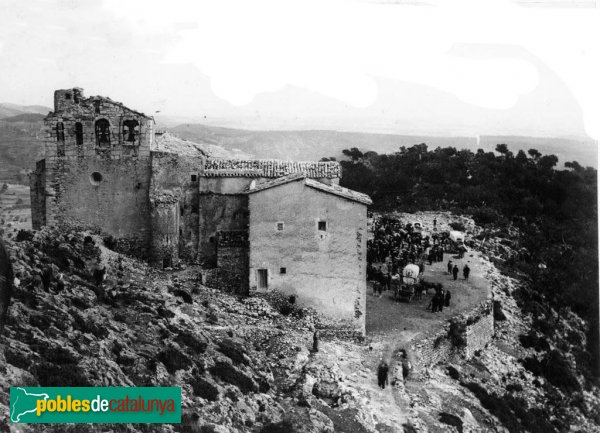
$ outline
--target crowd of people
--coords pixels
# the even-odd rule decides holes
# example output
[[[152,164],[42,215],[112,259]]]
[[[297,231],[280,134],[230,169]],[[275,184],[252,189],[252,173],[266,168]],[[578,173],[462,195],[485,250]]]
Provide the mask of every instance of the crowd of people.
[[[461,244],[457,245],[451,242],[448,232],[437,232],[437,220],[433,220],[433,232],[429,234],[423,231],[420,223],[404,223],[398,219],[388,215],[384,215],[373,221],[373,239],[369,239],[367,243],[367,279],[373,282],[373,293],[381,297],[383,291],[392,290],[397,284],[402,282],[402,270],[409,264],[415,264],[419,266],[419,271],[422,276],[425,269],[425,261],[430,265],[444,260],[444,251],[458,252],[458,258],[462,258],[466,248]],[[442,284],[430,284],[424,283],[414,286],[414,299],[418,300],[422,298],[422,292],[432,288],[436,290],[427,308],[434,312],[442,312],[444,307],[449,307],[452,295],[449,290],[443,288]],[[452,276],[453,280],[457,280],[460,270],[457,264],[450,260],[447,266],[448,274]],[[468,280],[470,272],[470,267],[466,263],[462,269],[463,279]]]

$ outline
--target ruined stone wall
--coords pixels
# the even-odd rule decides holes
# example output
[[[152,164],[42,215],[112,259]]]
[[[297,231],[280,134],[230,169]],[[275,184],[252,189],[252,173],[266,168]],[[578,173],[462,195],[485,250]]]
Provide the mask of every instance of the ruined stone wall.
[[[475,307],[468,312],[457,316],[444,323],[439,330],[432,332],[414,340],[409,347],[414,356],[416,368],[427,368],[440,362],[449,362],[460,359],[469,359],[474,356],[475,352],[484,349],[490,342],[494,334],[493,303],[491,297]]]
[[[475,353],[477,351],[484,349],[486,345],[490,342],[494,334],[493,302],[489,300],[472,310],[466,320],[466,343],[465,354],[467,359],[471,358]]]
[[[440,362],[450,362],[454,356],[458,355],[460,351],[453,344],[448,335],[450,328],[449,322],[445,322],[440,329],[413,340],[408,350],[413,354],[415,362],[413,366],[417,369],[427,368]]]
[[[150,211],[147,193],[151,175],[149,161],[136,159],[104,160],[86,158],[81,160],[69,161],[61,161],[54,165],[54,170],[52,174],[54,197],[54,210],[55,224],[69,223],[113,236],[122,246],[126,247],[126,252],[147,259],[150,235],[149,218]],[[91,173],[101,173],[102,179],[96,183],[91,177]]]
[[[32,228],[37,230],[46,224],[46,175],[45,160],[41,160],[36,163],[36,169],[29,175],[30,185],[31,208],[32,218]]]
[[[221,231],[247,230],[248,224],[248,197],[244,194],[232,194],[234,195],[200,193],[198,197],[199,220],[198,223],[198,252],[199,260],[207,266],[217,266],[217,234]]]
[[[185,157],[173,153],[152,151],[151,155],[152,163],[152,177],[149,195],[151,206],[152,236],[152,263],[161,266],[172,266],[181,259],[190,262],[196,261],[198,240],[199,224],[198,179],[203,169],[204,157],[186,155]]]
[[[127,252],[143,257],[148,257],[150,235],[148,191],[150,182],[150,148],[153,138],[153,120],[110,99],[98,97],[84,98],[81,88],[55,91],[55,111],[45,119],[43,135],[45,144],[45,204],[46,224],[53,225],[68,223],[113,236],[118,244],[126,248]],[[136,124],[130,130],[127,125]]]
[[[154,138],[154,121],[148,117],[107,98],[95,97],[83,98],[81,93],[80,99],[75,104],[73,92],[69,89],[55,91],[55,112],[50,114],[45,120],[44,131],[46,159],[62,157],[68,159],[100,156],[106,158],[119,159],[131,157],[147,158]],[[126,126],[127,122],[137,122],[138,126],[134,128],[132,135]],[[108,125],[101,135],[97,125],[105,121]],[[70,99],[65,98],[70,94]]]
[[[250,225],[249,230],[250,255],[249,272],[250,291],[259,290],[259,270],[267,270],[268,287],[263,290],[278,290],[288,295],[296,295],[296,303],[314,308],[325,315],[344,321],[348,327],[364,334],[366,303],[366,205],[308,187],[300,180],[249,194]],[[326,223],[326,230],[319,230],[319,222]],[[281,231],[277,223],[283,223]]]
[[[222,271],[221,288],[240,294],[248,294],[248,257],[249,253],[248,246],[248,232],[245,228],[244,230],[226,231],[220,231],[217,235],[217,267]]]

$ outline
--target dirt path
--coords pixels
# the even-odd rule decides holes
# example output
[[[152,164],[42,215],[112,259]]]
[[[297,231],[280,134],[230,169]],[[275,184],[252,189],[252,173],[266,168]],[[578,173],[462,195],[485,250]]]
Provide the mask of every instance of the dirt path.
[[[442,284],[452,295],[450,306],[441,312],[433,313],[426,308],[433,296],[433,289],[421,299],[408,302],[394,302],[392,292],[386,291],[380,296],[374,296],[370,283],[367,290],[367,304],[366,327],[370,350],[365,356],[364,364],[370,372],[370,377],[365,377],[357,385],[369,390],[373,404],[379,406],[381,413],[391,413],[390,418],[386,420],[386,425],[391,425],[401,431],[401,425],[418,414],[410,406],[403,383],[389,389],[382,390],[377,387],[376,371],[380,358],[386,359],[390,366],[390,377],[402,378],[402,370],[399,351],[407,347],[411,341],[423,334],[441,327],[442,323],[454,316],[467,311],[486,300],[491,289],[486,277],[490,264],[482,258],[481,252],[467,251],[462,259],[455,255],[446,253],[442,262],[435,262],[430,265],[426,263],[423,278],[429,282]],[[449,259],[459,267],[459,275],[457,280],[447,273],[447,266]],[[471,268],[469,280],[464,280],[462,272],[465,263]],[[414,365],[414,354],[408,353],[409,361]]]

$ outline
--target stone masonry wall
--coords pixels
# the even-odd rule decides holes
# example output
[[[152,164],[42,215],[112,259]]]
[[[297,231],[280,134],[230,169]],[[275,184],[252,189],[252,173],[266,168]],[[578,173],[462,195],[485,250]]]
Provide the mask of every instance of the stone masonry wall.
[[[475,352],[484,349],[486,345],[490,342],[494,334],[493,304],[491,300],[482,304],[473,310],[467,319],[466,336],[467,345],[465,354],[467,359],[471,358]]]
[[[365,204],[307,186],[303,180],[300,179],[249,194],[249,232],[250,250],[249,279],[250,291],[269,291],[276,290],[287,296],[295,296],[297,305],[312,308],[328,317],[346,322],[348,328],[365,334],[366,294],[366,251],[367,209]]]
[[[150,235],[148,190],[150,183],[150,149],[153,139],[153,119],[107,98],[99,97],[85,98],[81,89],[67,89],[55,91],[55,111],[45,118],[43,135],[45,146],[45,223],[49,225],[71,224],[115,237],[116,245],[121,245],[131,253],[145,258],[148,254]],[[35,208],[34,213],[43,208],[41,204]]]
[[[29,178],[30,182],[31,211],[32,213],[32,228],[37,230],[46,224],[46,181],[45,160],[39,160],[36,165],[36,170],[31,173]]]
[[[417,369],[428,368],[440,362],[450,362],[454,359],[469,359],[479,350],[483,349],[491,340],[494,334],[493,303],[491,297],[466,313],[455,317],[444,323],[440,330],[428,334],[412,342],[409,347],[409,351],[413,353]]]
[[[53,214],[57,219],[56,224],[68,223],[102,233],[113,236],[119,245],[127,246],[125,252],[147,259],[150,239],[148,190],[150,179],[150,168],[147,160],[128,159],[107,161],[87,158],[75,161],[62,161],[54,166],[51,189],[55,195],[47,198],[53,201]],[[90,173],[101,173],[103,179],[95,185],[90,179]]]
[[[448,361],[457,353],[457,349],[453,345],[451,341],[448,337],[450,326],[447,321],[439,331],[433,332],[413,341],[409,347],[409,352],[413,353],[415,362],[414,366],[417,370],[429,367],[443,361]]]
[[[248,259],[249,255],[248,244],[248,230],[239,230],[235,231],[222,231],[217,234],[217,267],[223,271],[226,277],[221,282],[231,291],[240,294],[248,294]]]
[[[198,216],[198,194],[197,190],[199,175],[203,171],[204,158],[200,156],[195,157],[188,155],[184,157],[173,153],[152,151],[151,156],[151,169],[152,173],[149,194],[151,207],[152,243],[152,254],[151,261],[157,266],[171,266],[175,264],[181,259],[188,261],[195,261],[197,256]]]

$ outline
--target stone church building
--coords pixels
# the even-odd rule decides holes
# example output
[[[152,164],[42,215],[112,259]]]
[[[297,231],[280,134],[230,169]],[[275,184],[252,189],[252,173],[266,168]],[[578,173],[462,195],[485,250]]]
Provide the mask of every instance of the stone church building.
[[[344,321],[363,333],[366,293],[366,207],[372,201],[365,195],[340,187],[341,168],[337,162],[301,162],[235,158],[217,146],[190,142],[156,130],[153,118],[106,97],[85,97],[81,88],[54,91],[54,110],[44,120],[45,159],[38,161],[31,175],[32,220],[34,228],[67,223],[113,238],[118,250],[142,258],[159,267],[170,267],[180,262],[201,263],[205,269],[205,284],[246,294],[250,291],[276,289],[295,296],[297,301]]]

